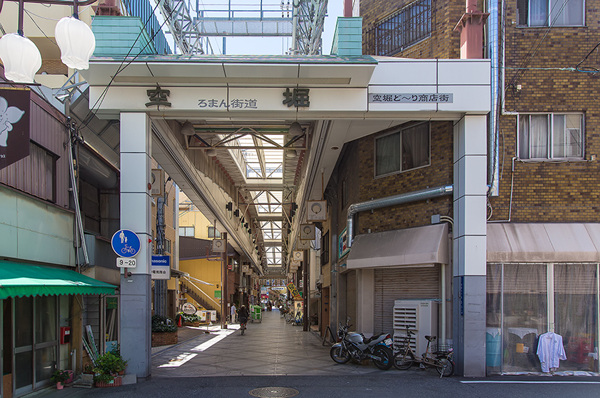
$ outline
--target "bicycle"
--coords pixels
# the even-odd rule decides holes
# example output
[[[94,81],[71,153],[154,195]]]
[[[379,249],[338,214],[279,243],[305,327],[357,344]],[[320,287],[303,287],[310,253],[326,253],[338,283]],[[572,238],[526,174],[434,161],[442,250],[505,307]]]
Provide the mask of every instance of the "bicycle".
[[[436,340],[436,336],[425,336],[427,343],[426,350],[420,358],[415,355],[410,345],[411,336],[415,334],[407,328],[406,334],[400,350],[393,356],[393,366],[400,370],[408,370],[413,364],[418,363],[423,367],[435,367],[441,378],[453,375],[454,371],[454,363],[452,359],[453,353],[453,349],[448,347],[439,346],[434,350],[430,350],[430,344]]]

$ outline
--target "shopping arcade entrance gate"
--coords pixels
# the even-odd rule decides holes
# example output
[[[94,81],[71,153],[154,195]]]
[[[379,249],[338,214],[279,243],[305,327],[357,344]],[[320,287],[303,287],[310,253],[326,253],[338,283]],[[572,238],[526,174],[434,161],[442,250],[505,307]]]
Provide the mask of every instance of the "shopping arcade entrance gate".
[[[321,180],[328,181],[344,143],[409,121],[422,120],[454,122],[454,209],[470,209],[469,213],[455,210],[454,277],[469,281],[467,290],[485,288],[485,236],[487,171],[486,120],[490,107],[490,65],[488,60],[412,60],[392,58],[350,57],[206,57],[150,56],[139,57],[120,73],[121,60],[99,58],[91,61],[89,71],[84,74],[90,86],[90,104],[98,104],[97,116],[120,120],[121,228],[133,230],[141,237],[142,245],[132,277],[121,277],[121,352],[129,362],[128,371],[142,378],[150,375],[151,206],[151,158],[155,159],[207,218],[217,220],[238,252],[243,253],[257,272],[262,272],[265,262],[257,253],[251,235],[228,215],[227,203],[237,201],[228,191],[247,189],[245,175],[232,175],[228,182],[210,179],[211,171],[240,161],[234,152],[242,147],[219,148],[211,155],[208,150],[215,143],[194,132],[234,128],[267,129],[276,126],[284,131],[299,122],[302,130],[292,146],[282,150],[294,152],[294,156],[284,156],[282,182],[275,183],[267,179],[261,180],[253,190],[287,189],[291,186],[298,213],[291,225],[292,235],[298,230],[307,200],[321,199]],[[466,342],[485,345],[485,304],[477,294],[471,297],[466,290],[460,294],[461,305],[472,310],[464,312],[457,341],[457,356],[471,375],[485,374],[485,355],[471,354],[464,349]],[[287,168],[293,180],[285,182]],[[258,159],[262,168],[269,162]],[[219,160],[221,167],[209,160]]]

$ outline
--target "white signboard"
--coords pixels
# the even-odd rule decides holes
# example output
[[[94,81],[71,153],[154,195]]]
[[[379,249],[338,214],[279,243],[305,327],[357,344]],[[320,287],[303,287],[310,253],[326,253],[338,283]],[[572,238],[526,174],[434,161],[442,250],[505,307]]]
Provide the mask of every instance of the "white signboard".
[[[151,265],[151,273],[152,279],[166,279],[166,280],[170,279],[170,256],[153,255]]]
[[[116,261],[116,263],[117,267],[122,268],[136,268],[136,259],[134,258],[130,258],[118,257]]]

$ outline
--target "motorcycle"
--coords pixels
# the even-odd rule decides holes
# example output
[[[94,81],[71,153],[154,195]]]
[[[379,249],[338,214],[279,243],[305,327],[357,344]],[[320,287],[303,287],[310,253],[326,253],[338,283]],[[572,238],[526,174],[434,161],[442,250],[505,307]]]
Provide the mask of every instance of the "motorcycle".
[[[341,364],[347,363],[351,359],[359,361],[370,358],[376,367],[383,370],[389,370],[393,363],[393,353],[392,348],[393,340],[390,334],[379,334],[366,339],[362,333],[353,332],[349,332],[350,324],[342,325],[340,322],[338,332],[338,343],[334,344],[330,351],[330,355],[334,362]]]

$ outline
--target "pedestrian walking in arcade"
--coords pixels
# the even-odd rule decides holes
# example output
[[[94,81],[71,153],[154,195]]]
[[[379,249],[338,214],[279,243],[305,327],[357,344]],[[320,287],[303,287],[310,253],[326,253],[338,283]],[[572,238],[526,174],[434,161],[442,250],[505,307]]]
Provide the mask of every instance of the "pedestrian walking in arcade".
[[[246,324],[248,320],[249,315],[247,307],[244,305],[242,305],[238,313],[238,317],[240,324],[241,334],[243,335],[244,333],[246,328]]]

